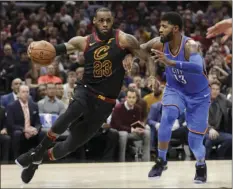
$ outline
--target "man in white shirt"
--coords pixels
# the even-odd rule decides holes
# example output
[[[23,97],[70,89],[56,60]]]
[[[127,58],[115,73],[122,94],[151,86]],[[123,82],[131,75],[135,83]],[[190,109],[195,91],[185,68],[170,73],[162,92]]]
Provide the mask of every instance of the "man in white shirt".
[[[68,71],[67,78],[67,83],[63,85],[64,91],[64,97],[67,98],[68,98],[68,92],[72,90],[74,90],[74,88],[76,84],[75,84],[77,80],[77,76],[75,72],[74,71],[70,71],[69,73]]]

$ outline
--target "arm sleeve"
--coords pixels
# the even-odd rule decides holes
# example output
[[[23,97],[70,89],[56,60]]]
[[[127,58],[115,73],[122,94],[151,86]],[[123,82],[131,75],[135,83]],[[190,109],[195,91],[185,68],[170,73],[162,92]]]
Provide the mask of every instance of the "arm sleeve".
[[[191,73],[202,74],[203,72],[203,59],[199,53],[192,53],[190,56],[189,62],[187,61],[175,61],[176,63],[175,67],[181,70]]]

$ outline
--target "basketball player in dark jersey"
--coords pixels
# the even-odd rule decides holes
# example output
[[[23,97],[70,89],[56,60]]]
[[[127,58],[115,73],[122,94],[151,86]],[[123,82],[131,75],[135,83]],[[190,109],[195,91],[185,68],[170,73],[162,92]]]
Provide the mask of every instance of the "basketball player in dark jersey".
[[[85,37],[78,36],[73,38],[66,43],[55,46],[56,51],[56,55],[59,55],[76,51],[83,51],[85,58],[85,69],[83,79],[79,82],[78,82],[74,92],[74,96],[66,112],[59,117],[48,132],[46,136],[36,148],[18,157],[15,162],[23,168],[21,175],[21,178],[24,183],[28,183],[34,175],[35,171],[42,162],[42,160],[54,160],[62,158],[75,150],[84,144],[93,137],[100,126],[107,118],[110,114],[115,104],[115,99],[117,98],[121,88],[125,72],[122,62],[127,54],[131,53],[139,56],[140,46],[138,42],[134,36],[125,33],[121,31],[112,29],[113,23],[113,17],[111,11],[107,8],[99,8],[96,12],[93,22],[95,26],[95,32]],[[57,137],[67,130],[69,128],[70,133],[66,140],[58,143],[52,148],[48,149],[51,144],[55,141]],[[126,66],[131,64],[126,61]],[[146,58],[141,55],[140,58]]]

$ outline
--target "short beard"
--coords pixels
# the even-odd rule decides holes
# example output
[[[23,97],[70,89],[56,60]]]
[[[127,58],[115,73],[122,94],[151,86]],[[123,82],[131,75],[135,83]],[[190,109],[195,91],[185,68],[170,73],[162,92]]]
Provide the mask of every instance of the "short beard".
[[[107,40],[111,38],[112,36],[112,29],[110,29],[108,33],[105,34],[101,33],[97,27],[95,27],[96,32],[99,39],[102,40]]]
[[[163,43],[170,42],[173,38],[173,34],[171,31],[168,35],[162,38],[161,36],[160,38],[160,42]]]

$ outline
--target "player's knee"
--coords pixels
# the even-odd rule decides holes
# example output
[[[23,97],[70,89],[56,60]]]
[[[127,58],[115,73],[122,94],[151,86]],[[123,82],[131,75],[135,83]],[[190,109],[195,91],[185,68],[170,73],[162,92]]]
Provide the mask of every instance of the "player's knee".
[[[179,112],[178,108],[174,106],[164,106],[162,112],[161,123],[158,132],[158,137],[159,141],[167,142],[170,141],[171,135],[171,131],[174,121],[178,118]]]
[[[192,151],[198,150],[202,145],[203,147],[203,143],[204,135],[200,134],[192,133],[194,132],[189,132],[188,137],[189,147],[190,147]]]
[[[162,112],[161,122],[163,125],[163,122],[170,125],[173,125],[174,121],[178,118],[179,114],[179,109],[177,107],[173,106],[164,106]]]

